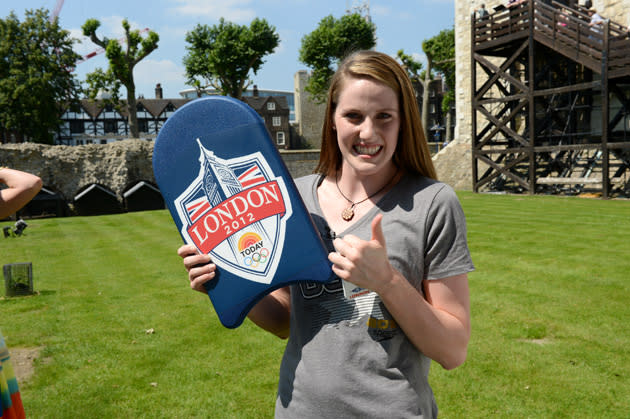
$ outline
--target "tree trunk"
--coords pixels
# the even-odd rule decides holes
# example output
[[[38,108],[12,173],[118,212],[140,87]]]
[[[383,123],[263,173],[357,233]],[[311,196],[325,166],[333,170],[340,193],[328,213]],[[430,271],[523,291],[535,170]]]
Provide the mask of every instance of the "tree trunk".
[[[132,80],[131,83],[126,84],[125,86],[127,90],[128,119],[129,130],[131,138],[139,138],[139,134],[137,118],[137,103],[135,95],[135,85]]]
[[[429,139],[429,131],[428,122],[429,108],[430,88],[431,76],[432,60],[430,56],[426,53],[427,61],[427,68],[425,73],[425,77],[423,83],[423,90],[422,113],[422,122],[425,139],[427,142]]]
[[[452,140],[452,132],[451,128],[452,122],[452,113],[450,109],[449,110],[446,115],[445,134],[445,139],[449,144]]]

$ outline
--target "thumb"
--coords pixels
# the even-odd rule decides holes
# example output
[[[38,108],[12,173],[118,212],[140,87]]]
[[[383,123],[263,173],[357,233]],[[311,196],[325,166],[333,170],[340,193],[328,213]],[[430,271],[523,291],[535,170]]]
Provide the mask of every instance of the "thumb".
[[[381,224],[383,216],[382,214],[378,214],[372,221],[371,225],[372,233],[372,241],[376,241],[378,244],[384,248],[386,247],[386,243],[384,233],[383,233]]]

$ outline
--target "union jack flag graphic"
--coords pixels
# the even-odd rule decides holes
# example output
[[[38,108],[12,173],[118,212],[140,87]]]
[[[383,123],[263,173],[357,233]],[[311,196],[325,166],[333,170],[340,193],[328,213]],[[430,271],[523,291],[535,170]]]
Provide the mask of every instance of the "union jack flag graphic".
[[[207,210],[211,208],[211,205],[205,195],[201,197],[196,199],[190,202],[186,203],[186,210],[190,219],[192,223],[195,223]]]
[[[254,163],[248,168],[244,172],[237,176],[239,182],[244,189],[257,185],[266,181],[266,179],[258,164]]]

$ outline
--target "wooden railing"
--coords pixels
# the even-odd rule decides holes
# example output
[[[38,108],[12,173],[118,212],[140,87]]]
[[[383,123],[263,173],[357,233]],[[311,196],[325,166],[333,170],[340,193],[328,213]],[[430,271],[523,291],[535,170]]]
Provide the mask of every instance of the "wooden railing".
[[[602,61],[606,58],[608,75],[611,78],[630,75],[630,38],[629,29],[609,20],[597,28],[589,26],[590,18],[583,7],[572,9],[554,1],[550,6],[538,0],[534,0],[532,4],[525,2],[513,7],[493,12],[489,16],[473,19],[473,46],[477,49],[495,48],[512,40],[529,36],[530,17],[533,13],[533,27],[535,40],[598,73],[603,72]]]

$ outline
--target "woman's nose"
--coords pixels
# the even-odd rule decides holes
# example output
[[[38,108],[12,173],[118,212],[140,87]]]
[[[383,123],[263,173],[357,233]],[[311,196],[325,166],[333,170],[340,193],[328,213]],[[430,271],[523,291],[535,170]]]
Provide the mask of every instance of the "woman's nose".
[[[362,122],[360,126],[360,138],[363,139],[370,139],[373,137],[374,133],[374,125],[373,121],[370,117],[366,117]]]

